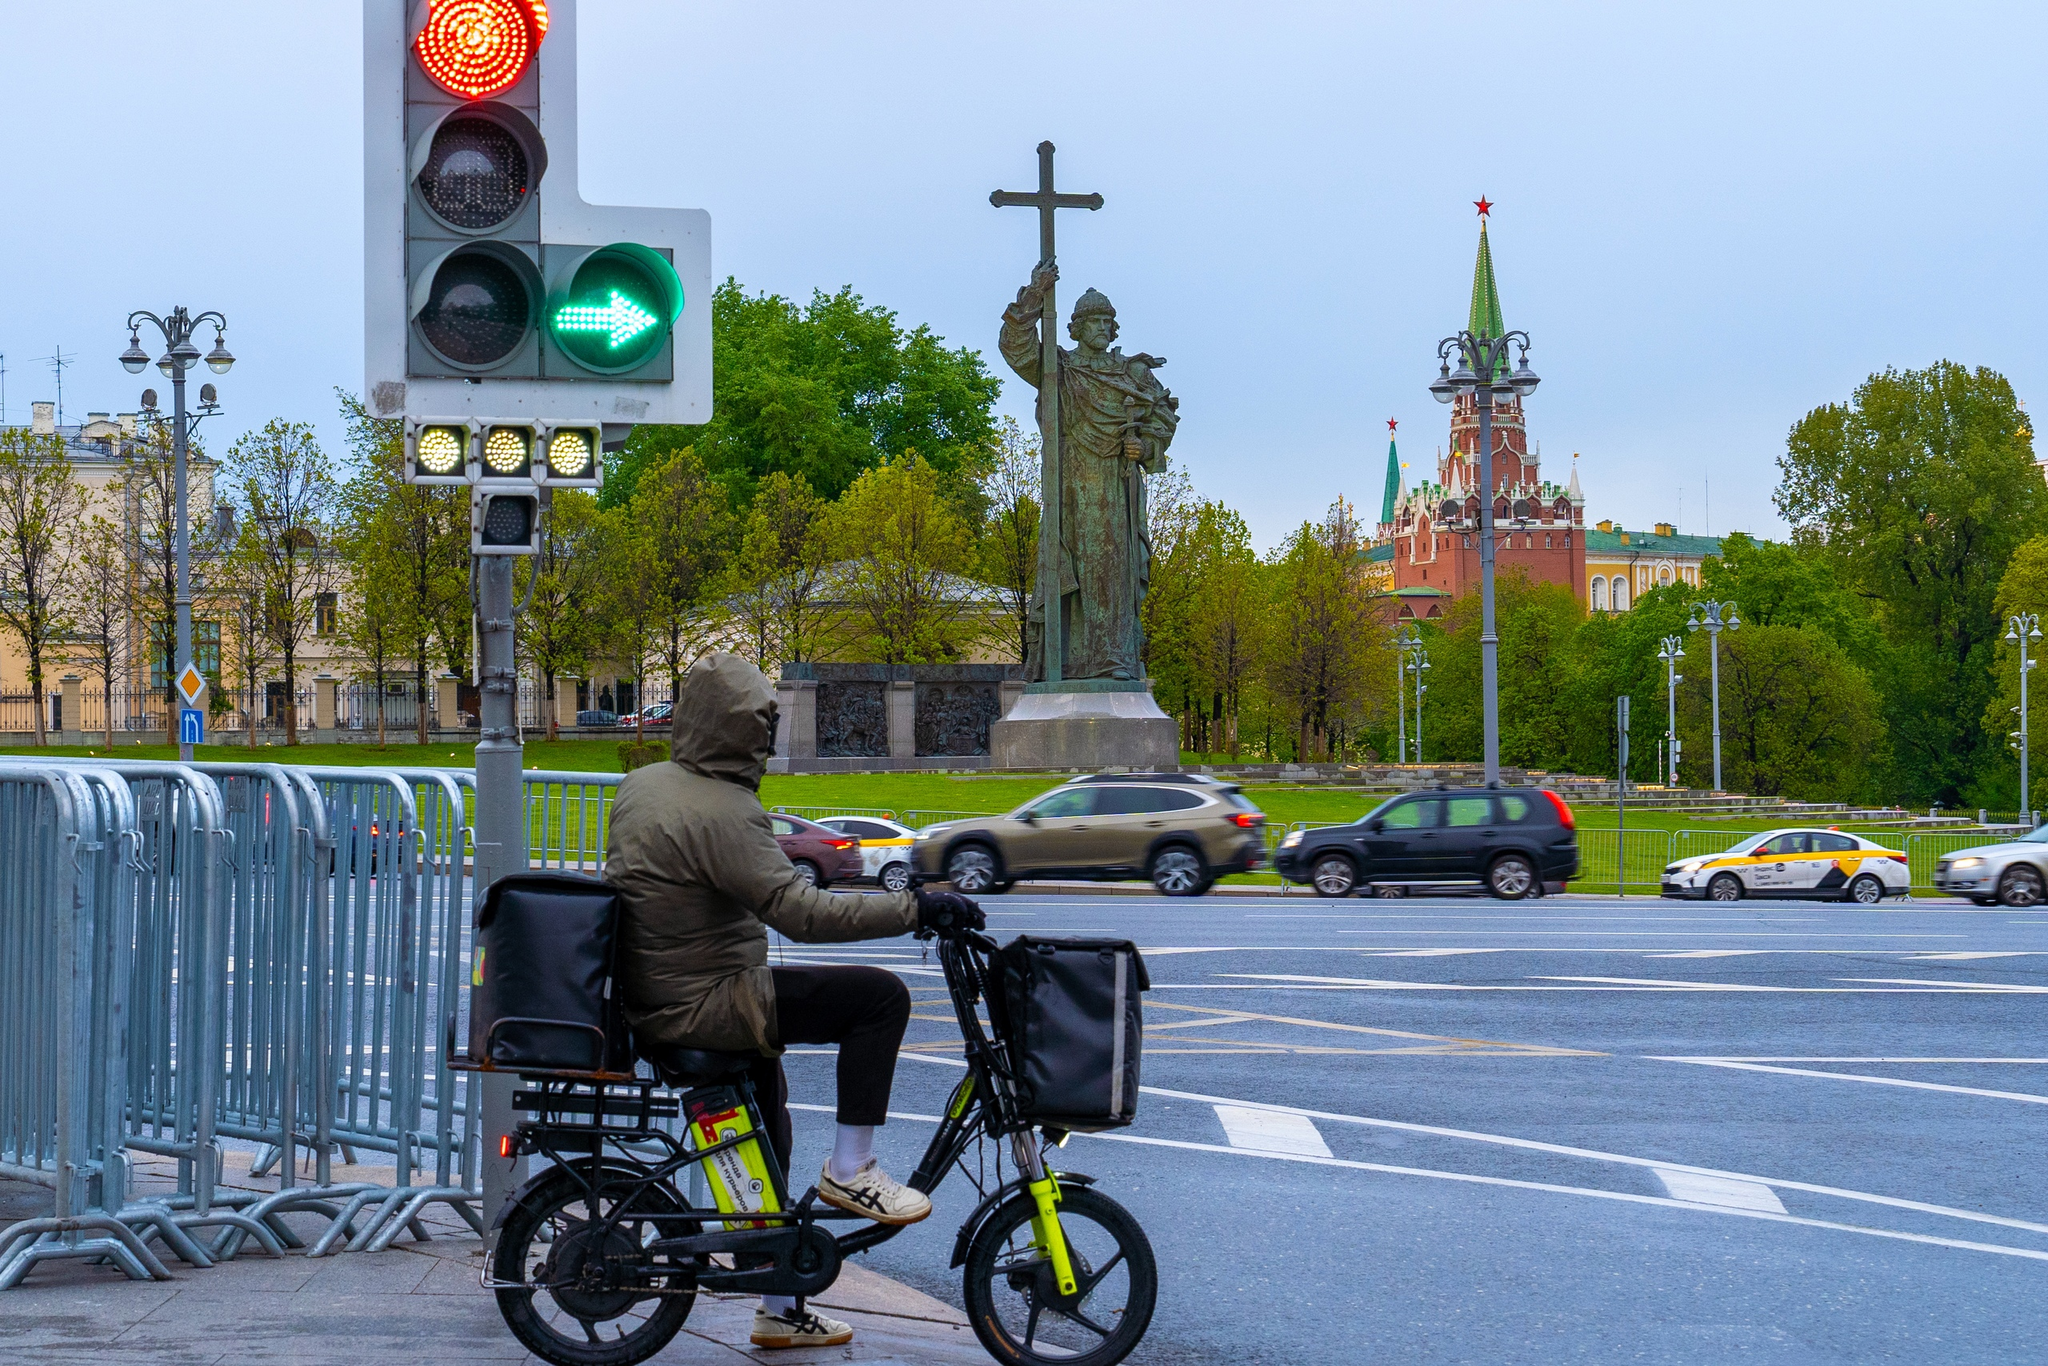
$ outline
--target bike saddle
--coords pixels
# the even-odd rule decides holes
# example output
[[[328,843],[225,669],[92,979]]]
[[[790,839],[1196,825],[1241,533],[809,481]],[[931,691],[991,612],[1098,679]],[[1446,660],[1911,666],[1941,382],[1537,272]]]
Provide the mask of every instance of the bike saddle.
[[[743,1076],[760,1055],[755,1053],[709,1050],[636,1039],[639,1055],[652,1065],[663,1082],[672,1087],[683,1088],[711,1085]]]

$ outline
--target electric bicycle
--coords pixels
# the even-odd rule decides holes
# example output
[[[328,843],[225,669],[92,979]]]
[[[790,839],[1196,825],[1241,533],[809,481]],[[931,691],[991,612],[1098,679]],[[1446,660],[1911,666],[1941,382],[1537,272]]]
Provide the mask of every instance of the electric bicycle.
[[[515,1107],[530,1114],[508,1139],[513,1151],[548,1159],[499,1213],[495,1250],[481,1278],[515,1336],[533,1353],[560,1366],[629,1366],[653,1356],[681,1330],[699,1290],[807,1298],[831,1287],[845,1258],[895,1237],[901,1230],[822,1203],[814,1186],[792,1200],[746,1071],[756,1055],[656,1046],[639,1050],[658,1075],[516,1069],[527,1087],[516,1092]],[[1155,1307],[1157,1276],[1154,1253],[1139,1223],[1084,1175],[1054,1170],[1047,1160],[1067,1134],[1022,1117],[1004,1013],[991,990],[995,939],[972,930],[938,935],[937,952],[965,1046],[966,1069],[908,1186],[929,1194],[957,1167],[982,1196],[954,1237],[950,1266],[963,1269],[965,1307],[974,1332],[993,1358],[1013,1365],[1114,1366],[1141,1341]],[[693,1205],[685,1192],[690,1170],[701,1170],[711,1205]],[[976,1007],[988,1002],[988,1028]]]

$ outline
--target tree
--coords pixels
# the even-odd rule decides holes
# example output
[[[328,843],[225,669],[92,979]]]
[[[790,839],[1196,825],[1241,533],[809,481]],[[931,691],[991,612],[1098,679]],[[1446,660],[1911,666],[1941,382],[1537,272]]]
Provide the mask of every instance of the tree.
[[[1747,625],[1721,637],[1720,688],[1724,781],[1730,790],[1816,801],[1850,800],[1861,796],[1870,776],[1873,757],[1884,753],[1884,724],[1878,696],[1867,674],[1827,635],[1813,626]],[[1696,687],[1681,692],[1681,723],[1687,751],[1701,754],[1711,744],[1708,689]]]
[[[1143,632],[1142,657],[1146,672],[1165,708],[1180,716],[1182,748],[1195,748],[1194,726],[1199,707],[1200,684],[1195,674],[1192,616],[1201,557],[1192,537],[1198,503],[1186,472],[1174,470],[1147,479],[1147,535],[1150,557],[1146,590],[1138,608]]]
[[[773,660],[798,661],[816,658],[834,611],[826,596],[834,547],[827,517],[828,505],[816,496],[802,477],[775,472],[762,482],[744,522],[739,552],[732,564],[727,602],[733,616],[753,641],[756,666],[767,669]]]
[[[1882,705],[1894,753],[1893,787],[1915,800],[1957,804],[1998,754],[1982,723],[1992,690],[1989,670],[2001,624],[1994,609],[1998,584],[2014,551],[2048,512],[2048,490],[2033,462],[2030,427],[2008,382],[1995,372],[1942,362],[1924,371],[1884,371],[1860,385],[1849,403],[1819,407],[1791,428],[1776,502],[1801,544],[1833,560],[1842,583],[1870,603],[1890,652],[1879,665]]]
[[[997,643],[1004,652],[1024,663],[1028,654],[1030,601],[1037,571],[1040,510],[1038,495],[1042,473],[1039,437],[1025,435],[1013,417],[1001,421],[995,452],[981,486],[989,512],[979,540],[981,579],[1000,594],[1007,614]]]
[[[1992,691],[1982,721],[1986,734],[2010,742],[2003,759],[1981,782],[1980,802],[2003,809],[2017,809],[2019,799],[2017,741],[2010,738],[2019,728],[2019,643],[2003,639],[2012,616],[2024,613],[2048,617],[2048,535],[2038,535],[2022,544],[2012,557],[2001,580],[1995,601],[2000,633],[1992,668]],[[2041,730],[2038,718],[2048,717],[2048,683],[2037,669],[2032,669],[2027,694],[2030,764],[2035,752],[2048,752],[2048,734]],[[2047,770],[2037,766],[2028,783],[2028,801],[2038,809],[2044,789],[2038,775]],[[2030,663],[2043,657],[2045,640],[2028,642],[2027,653]]]
[[[1199,748],[1209,753],[1217,737],[1233,759],[1239,754],[1241,716],[1246,688],[1253,680],[1264,642],[1264,586],[1260,567],[1241,515],[1216,501],[1204,502],[1197,514],[1194,538],[1202,548],[1203,561],[1194,620],[1194,644],[1197,654],[1196,671],[1212,694],[1210,718],[1220,723],[1221,736],[1208,738]]]
[[[961,576],[972,562],[968,528],[942,494],[939,471],[917,455],[890,460],[860,476],[831,510],[831,540],[841,557],[837,573],[852,628],[868,656],[888,664],[941,662],[955,658],[976,629],[965,617],[978,586]]]
[[[261,565],[254,560],[251,545],[238,539],[236,546],[220,562],[230,571],[221,576],[227,587],[212,600],[232,608],[234,631],[223,640],[227,672],[222,680],[244,696],[245,741],[252,750],[257,747],[257,723],[265,685],[275,661],[272,643],[265,629],[266,603],[260,575]],[[231,572],[239,566],[247,572]]]
[[[140,632],[138,653],[147,664],[138,674],[164,690],[167,743],[176,743],[179,700],[174,683],[177,670],[175,627],[177,592],[175,457],[170,426],[157,417],[143,423],[124,463],[116,486],[122,509],[125,548],[130,564],[131,616]],[[193,602],[207,601],[212,578],[226,548],[214,532],[214,465],[195,436],[188,439],[190,539],[188,580]]]
[[[298,743],[297,672],[299,654],[315,631],[319,595],[339,590],[343,572],[331,538],[340,498],[329,461],[309,425],[273,418],[260,429],[243,434],[230,449],[226,467],[247,513],[241,540],[242,562],[255,577],[262,601],[261,629],[280,658],[284,674],[286,743]]]
[[[67,532],[68,556],[75,570],[70,585],[70,601],[66,615],[70,623],[70,660],[101,682],[106,746],[113,746],[113,688],[122,668],[129,621],[129,568],[120,529],[100,515],[74,521]]]
[[[833,501],[866,470],[916,451],[957,491],[975,480],[995,441],[992,407],[1001,387],[972,349],[950,349],[924,326],[904,331],[891,311],[867,305],[848,287],[830,295],[818,290],[804,307],[771,293],[749,296],[730,278],[715,290],[712,305],[714,398],[712,421],[699,427],[642,425],[606,477],[607,506],[629,503],[645,470],[676,450],[689,446],[743,507],[769,473],[799,474],[820,497]]]
[[[602,598],[597,550],[598,510],[594,497],[580,490],[558,489],[542,519],[539,554],[520,558],[515,568],[515,582],[523,566],[528,587],[521,589],[526,605],[520,619],[519,644],[539,672],[547,737],[554,740],[560,731],[554,691],[558,675],[581,672],[587,667],[591,645],[603,637],[603,624],[594,614]]]
[[[1366,584],[1357,524],[1350,505],[1340,497],[1319,523],[1303,523],[1277,552],[1272,565],[1271,629],[1268,677],[1275,701],[1295,732],[1297,758],[1311,761],[1342,750],[1342,727],[1362,718],[1383,672],[1391,674],[1385,625]]]
[[[34,727],[36,745],[47,743],[46,664],[53,642],[65,635],[75,562],[63,553],[67,534],[84,513],[85,495],[74,479],[61,437],[17,428],[0,428],[0,624],[20,642],[26,661],[35,714]]]
[[[712,480],[693,450],[687,447],[667,454],[642,472],[627,512],[637,544],[635,552],[646,576],[649,599],[646,608],[654,637],[654,652],[668,672],[671,702],[676,700],[684,672],[696,656],[710,600],[731,550],[732,520],[725,489]]]
[[[1592,622],[1590,637],[1581,637],[1586,618],[1571,587],[1532,583],[1518,565],[1498,571],[1495,586],[1500,758],[1508,766],[1555,768],[1571,750],[1580,731],[1607,736],[1603,757],[1613,752],[1612,687],[1588,686],[1586,655],[1619,654],[1606,639],[1619,628],[1614,618]],[[1454,601],[1442,621],[1442,638],[1431,643],[1427,733],[1433,750],[1457,759],[1478,761],[1484,752],[1480,594],[1470,592]]]

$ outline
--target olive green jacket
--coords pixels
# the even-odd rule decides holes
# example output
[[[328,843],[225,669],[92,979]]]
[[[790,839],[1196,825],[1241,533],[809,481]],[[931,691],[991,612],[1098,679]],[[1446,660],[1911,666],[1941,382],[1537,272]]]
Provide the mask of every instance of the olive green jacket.
[[[620,892],[623,905],[618,973],[629,1023],[642,1035],[671,1043],[718,1050],[779,1052],[766,928],[801,942],[840,942],[900,935],[917,925],[912,894],[837,894],[819,891],[802,880],[777,844],[757,790],[771,752],[775,697],[766,676],[739,656],[712,653],[688,670],[675,707],[670,762],[646,766],[625,777],[611,811],[604,878]]]

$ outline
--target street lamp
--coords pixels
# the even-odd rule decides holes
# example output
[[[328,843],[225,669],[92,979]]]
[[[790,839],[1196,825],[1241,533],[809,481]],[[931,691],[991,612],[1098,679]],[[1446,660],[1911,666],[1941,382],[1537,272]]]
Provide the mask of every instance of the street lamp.
[[[1407,759],[1406,700],[1408,667],[1410,655],[1423,647],[1418,628],[1411,624],[1397,631],[1395,639],[1397,650],[1397,723],[1399,727],[1397,743],[1397,763],[1405,763]],[[1419,735],[1420,714],[1418,705],[1417,722]]]
[[[1414,676],[1414,761],[1419,764],[1422,760],[1423,729],[1422,724],[1422,711],[1423,697],[1427,690],[1427,685],[1423,680],[1423,673],[1431,668],[1426,651],[1418,638],[1413,654],[1413,659],[1406,664],[1406,671]]]
[[[1676,662],[1684,656],[1679,637],[1674,635],[1663,638],[1657,657],[1667,664],[1667,731],[1666,740],[1667,768],[1666,781],[1675,787],[1678,783],[1677,768],[1680,747],[1675,725],[1675,690],[1682,677],[1676,673]]]
[[[214,310],[193,316],[182,305],[163,318],[143,309],[129,314],[130,342],[118,359],[131,374],[140,373],[151,361],[139,342],[139,324],[145,320],[153,324],[164,338],[166,350],[156,362],[161,373],[172,380],[174,403],[172,430],[174,463],[176,592],[175,601],[175,661],[173,679],[180,677],[192,663],[187,453],[189,434],[198,419],[188,415],[185,396],[185,375],[203,357],[190,338],[199,325],[210,321],[216,329],[213,348],[202,359],[215,374],[225,374],[235,362],[224,341],[226,318]],[[213,386],[209,384],[202,391],[203,406],[209,414],[213,408]],[[180,760],[191,761],[193,747],[180,739]]]
[[[2028,800],[2029,754],[2029,734],[2027,704],[2027,673],[2040,662],[2028,659],[2028,642],[2041,640],[2042,634],[2038,628],[2038,614],[2022,613],[2011,617],[2005,639],[2018,645],[2020,661],[2020,693],[2018,743],[2020,761],[2019,809],[2031,824],[2031,816]]]
[[[1687,629],[1694,631],[1705,629],[1710,636],[1711,668],[1713,758],[1713,791],[1722,791],[1721,732],[1718,699],[1718,636],[1723,629],[1734,630],[1740,626],[1734,602],[1694,602]]]
[[[1497,653],[1498,640],[1495,630],[1495,559],[1493,501],[1496,493],[1493,474],[1492,412],[1496,398],[1526,398],[1540,382],[1528,364],[1529,335],[1513,329],[1497,339],[1464,330],[1439,342],[1440,375],[1428,388],[1444,404],[1461,397],[1473,397],[1478,411],[1482,493],[1480,504],[1482,618],[1481,651],[1485,783],[1491,788],[1499,782],[1499,743]],[[1507,368],[1507,350],[1512,342],[1520,348],[1515,371],[1502,377]],[[1454,348],[1460,360],[1453,372],[1449,360]]]

